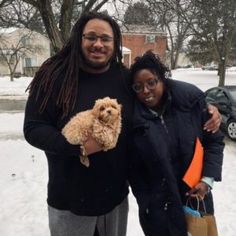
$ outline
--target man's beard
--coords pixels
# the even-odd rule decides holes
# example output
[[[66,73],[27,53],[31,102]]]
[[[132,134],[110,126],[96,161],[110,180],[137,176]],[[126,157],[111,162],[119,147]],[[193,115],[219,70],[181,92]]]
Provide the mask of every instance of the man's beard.
[[[101,70],[107,68],[110,64],[112,60],[112,56],[108,61],[102,62],[98,62],[92,61],[88,59],[84,56],[83,51],[82,53],[83,62],[84,66],[86,66],[88,68],[96,70]]]
[[[101,70],[105,68],[110,64],[110,60],[106,62],[102,63],[94,62],[85,58],[84,59],[84,65],[88,68],[89,68],[97,70]]]

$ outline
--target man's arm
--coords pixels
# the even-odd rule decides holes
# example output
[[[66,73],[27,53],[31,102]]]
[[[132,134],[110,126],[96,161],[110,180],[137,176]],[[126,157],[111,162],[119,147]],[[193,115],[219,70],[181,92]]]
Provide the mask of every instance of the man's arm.
[[[218,129],[209,133],[207,129],[204,129],[203,134],[202,144],[204,149],[204,161],[202,174],[202,178],[200,182],[188,192],[187,191],[186,195],[197,196],[195,195],[201,196],[202,200],[212,187],[214,181],[221,181],[221,176],[223,159],[224,141],[223,143],[224,136]],[[210,121],[209,118],[209,104],[208,106],[208,110],[203,109],[202,117],[203,121],[203,122],[207,120],[208,120],[205,124]],[[213,110],[217,111],[215,114],[216,118],[217,117],[218,109],[213,106]],[[206,102],[203,102],[203,106],[205,106],[204,103]],[[217,126],[217,123],[214,125]]]
[[[78,156],[80,153],[80,145],[70,145],[62,134],[60,130],[57,129],[55,125],[56,121],[52,121],[56,116],[54,108],[56,106],[48,104],[48,107],[41,113],[38,112],[38,110],[40,103],[39,101],[35,102],[35,98],[33,95],[28,98],[25,111],[24,128],[24,132],[25,138],[31,145],[44,151],[53,153],[61,155],[74,155]],[[48,102],[51,103],[52,101]]]
[[[206,130],[206,131],[214,133],[218,131],[221,123],[222,119],[221,115],[218,110],[214,105],[208,104],[207,107],[209,114],[211,114],[211,116],[204,125],[204,130]]]

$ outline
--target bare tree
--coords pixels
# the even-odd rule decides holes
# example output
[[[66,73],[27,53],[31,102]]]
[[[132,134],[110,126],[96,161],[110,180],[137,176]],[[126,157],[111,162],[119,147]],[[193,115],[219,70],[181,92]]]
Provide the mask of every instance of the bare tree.
[[[132,1],[130,0],[1,0],[10,2],[2,8],[0,8],[0,25],[4,25],[6,27],[12,26],[17,27],[24,27],[38,32],[43,33],[48,37],[51,42],[52,48],[55,52],[61,49],[64,43],[68,40],[70,33],[72,27],[74,23],[82,13],[90,11],[101,11],[101,9],[106,3],[113,4],[114,8],[117,9],[118,2],[121,2],[121,4],[126,4]]]
[[[0,24],[6,27],[12,26],[19,27],[25,27],[36,31],[41,33],[44,32],[47,36],[51,42],[52,47],[55,52],[59,50],[67,40],[70,34],[71,28],[73,23],[73,19],[78,17],[81,13],[91,10],[97,11],[109,0],[94,1],[96,0],[85,0],[81,1],[77,0],[11,0],[9,3],[0,9]]]
[[[17,66],[22,58],[23,58],[29,53],[34,53],[39,52],[43,49],[38,45],[30,44],[26,43],[27,40],[31,39],[34,33],[30,31],[20,32],[20,37],[16,38],[16,37],[10,41],[9,40],[9,34],[3,32],[0,36],[0,55],[1,61],[5,63],[7,66],[9,70],[10,74],[10,80],[14,82],[14,78]]]
[[[181,12],[188,12],[192,7],[192,2],[184,0],[158,0],[160,1],[152,0],[147,0],[151,9],[156,15],[156,22],[161,28],[163,30],[167,32],[169,40],[168,41],[168,48],[170,52],[170,65],[171,69],[176,68],[178,61],[179,55],[183,47],[184,42],[189,35],[190,26],[192,23],[193,18],[192,18],[191,14],[188,15],[189,19],[187,22],[182,16]]]
[[[210,0],[206,1],[200,0],[194,1],[194,6],[192,9],[192,15],[194,15],[194,24],[190,25],[192,30],[194,34],[195,46],[198,42],[198,48],[200,52],[209,53],[211,57],[218,65],[219,84],[220,86],[224,85],[225,81],[225,76],[226,66],[230,57],[236,37],[236,0]],[[188,15],[183,10],[182,15],[186,21],[189,21]]]
[[[128,6],[125,12],[124,16],[124,20],[125,24],[148,25],[153,25],[155,22],[153,15],[153,12],[148,5],[143,2],[135,2],[135,3]]]

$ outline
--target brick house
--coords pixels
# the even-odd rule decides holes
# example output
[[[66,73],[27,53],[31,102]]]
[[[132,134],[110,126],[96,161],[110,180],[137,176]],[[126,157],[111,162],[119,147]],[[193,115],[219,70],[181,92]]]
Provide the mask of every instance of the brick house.
[[[129,48],[130,52],[129,54],[124,54],[123,52],[123,60],[125,65],[129,67],[131,62],[132,64],[135,58],[136,57],[142,55],[145,51],[150,50],[151,50],[155,53],[164,61],[165,61],[165,56],[167,45],[167,37],[166,33],[159,30],[151,26],[143,25],[126,25],[121,27],[122,35],[122,41],[123,45],[126,49],[126,52]]]

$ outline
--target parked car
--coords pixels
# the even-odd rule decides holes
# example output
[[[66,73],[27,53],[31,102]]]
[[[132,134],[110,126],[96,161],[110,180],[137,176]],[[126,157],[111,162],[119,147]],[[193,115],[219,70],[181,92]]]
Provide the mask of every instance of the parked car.
[[[207,102],[208,102],[217,106],[222,116],[221,130],[226,131],[226,132],[229,137],[233,140],[236,140],[236,86],[223,86],[221,87],[216,87],[208,89],[205,93]]]
[[[207,66],[202,66],[202,70],[218,70],[218,66],[216,65],[205,65]]]

